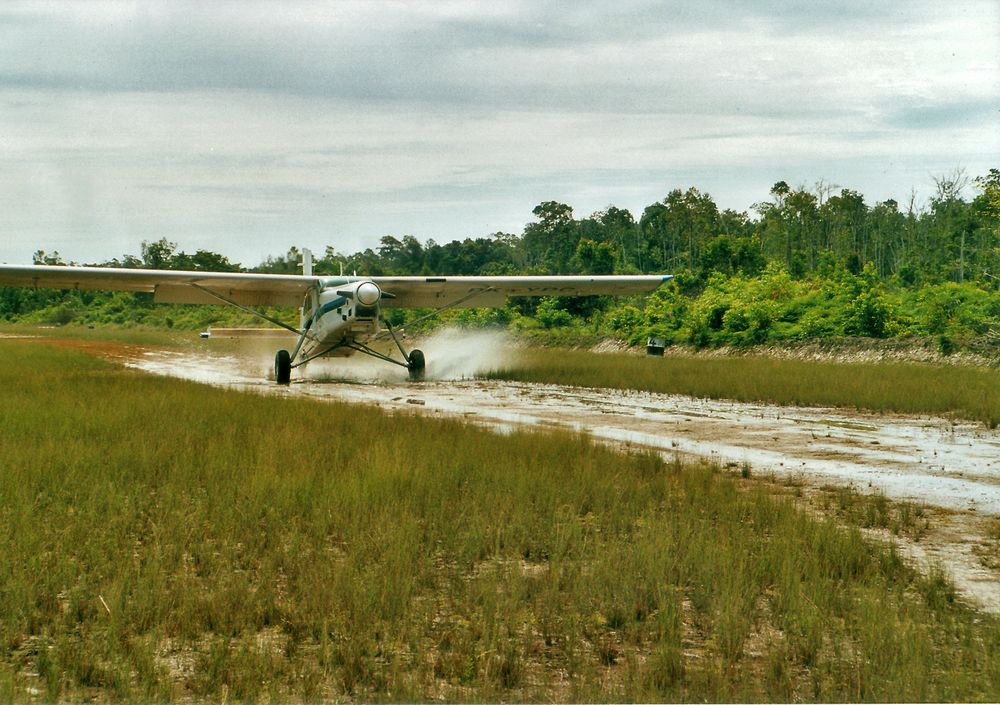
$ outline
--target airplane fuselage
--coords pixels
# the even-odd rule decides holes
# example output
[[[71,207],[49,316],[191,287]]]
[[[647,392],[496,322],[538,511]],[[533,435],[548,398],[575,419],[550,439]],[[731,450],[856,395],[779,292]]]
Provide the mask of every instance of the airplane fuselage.
[[[377,285],[366,279],[351,281],[345,278],[324,281],[306,293],[300,314],[300,327],[309,331],[310,335],[303,344],[302,353],[304,357],[309,357],[339,343],[365,342],[380,331],[380,304],[382,293]],[[355,350],[347,345],[333,348],[325,355],[342,357],[354,354]]]

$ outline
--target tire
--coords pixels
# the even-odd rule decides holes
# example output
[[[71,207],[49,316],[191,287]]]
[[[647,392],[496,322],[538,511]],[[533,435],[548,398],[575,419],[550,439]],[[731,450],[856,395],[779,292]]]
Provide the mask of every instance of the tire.
[[[275,363],[274,370],[275,380],[278,385],[290,385],[291,365],[291,361],[289,352],[283,349],[278,351],[275,357]]]
[[[408,359],[408,363],[409,377],[411,381],[419,381],[424,378],[425,368],[425,358],[423,353],[420,349],[415,349],[410,352]]]

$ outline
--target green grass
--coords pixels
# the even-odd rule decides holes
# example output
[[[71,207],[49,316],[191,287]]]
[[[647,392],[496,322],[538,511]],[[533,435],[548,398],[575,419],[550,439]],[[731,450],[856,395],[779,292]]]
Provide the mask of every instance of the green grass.
[[[830,486],[822,488],[823,492],[819,504],[826,513],[834,513],[848,521],[863,528],[880,529],[918,541],[925,536],[930,527],[930,519],[922,506],[906,501],[891,501],[883,493],[863,494],[851,488]]]
[[[519,353],[516,361],[508,368],[489,373],[494,379],[684,394],[700,397],[796,405],[832,406],[912,414],[939,414],[980,421],[993,429],[1000,425],[1000,369],[993,369],[908,363],[845,363],[777,359],[764,356],[738,356],[722,358],[671,356],[661,358],[619,354],[597,354],[585,351],[532,348]]]
[[[914,574],[892,548],[866,542],[858,528],[812,518],[762,482],[730,476],[707,464],[666,463],[656,455],[623,455],[572,434],[518,432],[503,436],[452,421],[381,413],[375,409],[244,394],[143,375],[78,353],[19,341],[0,341],[0,590],[0,700],[114,701],[527,700],[995,700],[1000,692],[1000,624],[960,606],[946,577]]]
[[[146,345],[166,348],[191,347],[200,344],[201,340],[196,332],[188,330],[171,330],[163,328],[129,328],[112,325],[100,325],[92,327],[76,324],[70,324],[62,326],[41,326],[33,324],[13,323],[0,323],[0,336],[25,336],[60,339],[69,339],[100,342],[118,342],[139,345]]]

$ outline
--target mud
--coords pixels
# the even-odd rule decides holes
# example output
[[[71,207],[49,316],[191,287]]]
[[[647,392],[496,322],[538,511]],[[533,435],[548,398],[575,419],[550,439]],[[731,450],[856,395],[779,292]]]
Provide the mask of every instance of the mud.
[[[619,446],[651,448],[670,456],[687,455],[715,458],[723,468],[751,467],[754,474],[768,473],[780,478],[795,478],[816,487],[827,485],[849,486],[861,492],[883,492],[889,499],[911,501],[933,509],[933,529],[918,541],[886,535],[920,566],[939,565],[954,577],[959,594],[978,607],[1000,614],[1000,569],[982,556],[995,550],[987,537],[995,533],[1000,510],[1000,433],[978,424],[937,418],[874,414],[825,408],[793,407],[698,399],[683,396],[477,380],[472,376],[495,365],[506,356],[502,341],[486,339],[459,345],[453,340],[423,346],[439,379],[417,383],[407,382],[405,370],[353,359],[311,363],[304,376],[297,373],[290,388],[279,387],[267,379],[271,365],[270,352],[247,343],[232,354],[123,348],[113,354],[128,365],[149,372],[261,393],[370,404],[401,412],[458,417],[505,433],[520,427],[564,428],[588,433],[593,437]]]

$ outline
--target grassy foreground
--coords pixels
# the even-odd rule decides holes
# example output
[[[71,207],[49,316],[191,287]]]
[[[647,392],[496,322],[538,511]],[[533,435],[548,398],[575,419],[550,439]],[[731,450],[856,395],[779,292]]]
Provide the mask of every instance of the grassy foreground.
[[[910,363],[849,363],[791,360],[759,356],[716,358],[669,356],[661,358],[619,354],[595,354],[588,351],[534,348],[521,351],[513,366],[490,373],[491,378],[517,381],[640,390],[744,401],[761,401],[781,404],[832,406],[914,414],[942,414],[980,421],[993,429],[1000,425],[1000,369],[992,369]]]
[[[228,701],[413,700],[995,700],[1000,694],[1000,624],[959,605],[946,578],[912,573],[893,549],[865,542],[858,529],[812,518],[758,483],[722,474],[708,465],[666,463],[654,455],[622,455],[575,435],[522,433],[500,436],[452,421],[380,413],[374,409],[243,394],[134,373],[85,355],[22,341],[0,341],[0,699],[160,701],[200,699]]]

